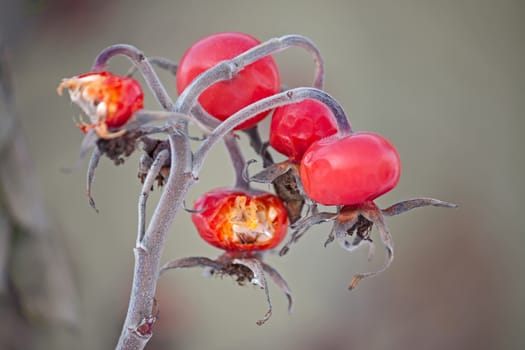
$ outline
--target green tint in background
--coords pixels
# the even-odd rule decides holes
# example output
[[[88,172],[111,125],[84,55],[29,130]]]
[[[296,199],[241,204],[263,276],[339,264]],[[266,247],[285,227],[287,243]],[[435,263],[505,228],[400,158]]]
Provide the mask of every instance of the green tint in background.
[[[326,90],[343,104],[355,129],[381,132],[397,146],[404,165],[399,187],[377,201],[382,206],[415,196],[430,196],[460,204],[459,210],[422,209],[387,220],[395,240],[396,256],[392,267],[382,275],[362,282],[354,292],[345,290],[354,273],[378,268],[384,257],[379,245],[375,259],[368,263],[364,249],[350,254],[335,244],[322,248],[330,228],[327,224],[313,229],[284,257],[271,256],[267,259],[288,281],[296,299],[292,315],[286,313],[286,298],[271,284],[274,314],[263,328],[254,323],[266,312],[263,292],[253,287],[237,287],[231,279],[205,279],[200,270],[175,271],[161,278],[158,296],[162,315],[150,349],[523,349],[525,345],[525,240],[523,227],[525,99],[525,4],[521,1],[244,1],[36,1],[2,1],[2,35],[9,45],[18,112],[35,164],[49,214],[59,223],[75,274],[78,291],[78,325],[71,330],[60,330],[38,345],[47,349],[108,349],[116,345],[127,304],[132,273],[136,223],[136,202],[140,188],[136,177],[138,154],[117,168],[104,158],[97,172],[94,194],[100,213],[91,210],[84,195],[86,165],[70,175],[59,170],[75,162],[82,136],[70,118],[80,111],[54,90],[62,78],[88,71],[96,55],[109,44],[126,43],[137,46],[148,55],[179,59],[190,44],[206,35],[220,31],[243,31],[264,40],[289,33],[306,35],[319,46],[326,63]],[[192,255],[217,256],[221,252],[201,242],[186,213],[181,212],[166,245],[165,259]],[[309,56],[297,48],[275,55],[287,87],[311,84],[314,67]],[[221,146],[211,155],[198,184],[188,193],[187,204],[208,188],[232,184],[233,174]],[[175,97],[175,79],[165,72],[159,74]],[[115,71],[125,73],[129,62],[121,58],[112,61]],[[151,95],[147,95],[147,108],[159,108]],[[148,208],[152,208],[159,191],[155,189]],[[265,120],[260,130],[267,131],[270,120]]]

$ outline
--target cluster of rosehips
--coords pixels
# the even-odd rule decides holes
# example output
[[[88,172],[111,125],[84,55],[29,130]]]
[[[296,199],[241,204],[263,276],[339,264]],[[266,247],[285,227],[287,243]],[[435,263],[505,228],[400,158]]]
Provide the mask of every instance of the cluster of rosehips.
[[[393,257],[392,239],[383,218],[423,206],[454,207],[450,203],[428,198],[418,198],[398,203],[386,209],[378,209],[373,200],[394,188],[399,181],[401,170],[400,156],[391,142],[378,133],[353,131],[340,105],[322,90],[323,75],[322,62],[317,50],[308,39],[298,36],[288,36],[261,44],[254,37],[239,33],[219,33],[204,38],[189,48],[178,65],[162,59],[153,60],[160,66],[176,72],[176,83],[179,94],[178,106],[191,103],[187,116],[177,115],[177,109],[172,113],[147,113],[143,109],[143,94],[140,84],[130,77],[118,76],[106,71],[96,71],[64,80],[57,90],[69,89],[72,100],[79,105],[90,119],[89,123],[80,120],[79,126],[86,135],[83,150],[93,145],[98,150],[91,162],[89,184],[101,153],[118,158],[124,152],[122,144],[133,144],[124,155],[129,155],[137,141],[143,141],[144,147],[142,179],[149,188],[155,178],[162,183],[169,173],[170,148],[166,140],[151,139],[149,135],[163,130],[144,126],[151,121],[169,117],[180,118],[186,117],[200,126],[208,137],[231,117],[235,120],[234,130],[245,132],[258,154],[262,157],[264,169],[256,175],[248,176],[248,162],[244,162],[233,131],[223,134],[237,174],[235,187],[213,189],[196,200],[191,211],[192,220],[200,236],[208,243],[226,252],[217,259],[194,257],[178,259],[166,265],[163,269],[199,266],[208,268],[213,273],[235,275],[239,282],[248,281],[264,287],[270,308],[259,324],[267,320],[272,311],[264,273],[268,274],[292,301],[288,287],[278,272],[262,261],[263,252],[271,251],[284,240],[290,225],[292,230],[288,243],[279,251],[281,256],[313,225],[329,221],[334,222],[326,244],[335,239],[348,251],[365,244],[372,248],[371,227],[375,225],[386,248],[388,258],[382,270],[356,275],[349,286],[353,289],[362,278],[374,275],[388,267]],[[314,56],[317,66],[314,88],[281,92],[280,71],[270,54],[294,45],[307,48]],[[262,143],[256,125],[268,115],[270,108],[273,112],[268,143]],[[222,64],[234,66],[231,71],[240,70],[227,79],[214,79],[211,69]],[[276,194],[251,189],[250,182],[273,183]],[[288,158],[285,162],[275,164],[268,150],[269,146]],[[247,52],[255,52],[249,64],[239,68],[240,57]],[[253,107],[254,115],[240,121],[233,116]],[[336,207],[334,212],[319,212],[319,205]],[[150,85],[155,94],[159,87]],[[199,85],[198,78],[206,82]]]

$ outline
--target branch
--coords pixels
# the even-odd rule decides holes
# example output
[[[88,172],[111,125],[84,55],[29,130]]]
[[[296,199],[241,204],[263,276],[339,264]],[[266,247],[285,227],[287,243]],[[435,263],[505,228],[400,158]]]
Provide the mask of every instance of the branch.
[[[117,44],[104,49],[96,58],[91,71],[98,71],[103,70],[111,58],[117,55],[123,55],[132,61],[143,76],[149,87],[158,101],[165,110],[174,111],[173,102],[165,89],[147,58],[142,51],[131,45]]]
[[[242,154],[236,135],[231,132],[224,137],[224,141],[229,153],[235,173],[235,183],[234,187],[238,189],[249,190],[249,183],[245,177],[244,172],[246,165],[246,163]]]
[[[305,99],[316,99],[328,106],[332,111],[338,124],[340,134],[347,134],[353,132],[345,112],[340,104],[331,96],[324,91],[313,88],[295,88],[260,100],[240,110],[221,123],[203,142],[195,152],[193,162],[193,172],[195,177],[200,171],[208,153],[214,145],[237,126],[247,120],[260,113],[274,108],[301,101]]]
[[[203,91],[216,82],[232,79],[247,66],[264,57],[284,50],[291,47],[296,46],[306,49],[313,56],[316,67],[313,86],[318,89],[322,89],[324,78],[324,69],[322,57],[315,44],[305,37],[298,35],[288,35],[278,38],[271,39],[239,55],[232,59],[221,62],[196,77],[186,88],[177,100],[175,109],[180,113],[188,114],[193,107],[198,104],[197,100]]]
[[[143,349],[152,334],[152,326],[143,327],[148,320],[154,320],[154,297],[160,269],[160,260],[169,228],[182,204],[186,193],[195,180],[192,176],[189,165],[191,161],[191,154],[188,137],[174,130],[169,136],[172,159],[170,173],[160,199],[144,236],[135,249],[135,268],[129,306],[126,318],[118,344],[116,349]]]

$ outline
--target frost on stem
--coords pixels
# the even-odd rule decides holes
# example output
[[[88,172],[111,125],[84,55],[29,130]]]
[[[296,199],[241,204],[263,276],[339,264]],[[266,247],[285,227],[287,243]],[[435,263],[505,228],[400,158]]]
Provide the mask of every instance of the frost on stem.
[[[67,79],[60,85],[59,90],[69,88],[72,99],[80,105],[90,122],[81,122],[79,126],[85,133],[80,152],[80,161],[94,148],[88,168],[86,192],[91,206],[96,209],[91,193],[95,170],[102,156],[108,157],[117,165],[122,163],[136,148],[138,142],[142,142],[142,154],[139,167],[139,178],[143,184],[138,201],[138,219],[133,283],[128,310],[117,349],[142,349],[151,336],[157,317],[154,295],[159,274],[170,269],[201,267],[218,276],[233,276],[239,284],[251,283],[264,289],[268,307],[267,313],[256,323],[261,325],[271,317],[272,307],[267,281],[268,276],[287,297],[291,309],[292,297],[287,283],[275,269],[263,262],[263,250],[275,248],[284,237],[285,228],[277,241],[271,241],[270,225],[275,215],[270,211],[263,217],[260,207],[248,204],[248,195],[233,202],[231,215],[224,215],[223,219],[231,224],[233,246],[220,247],[227,251],[218,258],[192,257],[175,259],[161,268],[160,261],[167,234],[178,210],[185,207],[184,198],[191,187],[198,179],[208,153],[218,143],[225,141],[235,173],[234,187],[250,194],[256,193],[250,187],[250,182],[272,183],[278,196],[284,203],[293,231],[289,240],[280,251],[280,255],[286,254],[292,244],[305,234],[311,226],[325,222],[334,222],[325,245],[336,239],[344,249],[350,251],[362,245],[368,245],[370,257],[373,253],[372,227],[376,227],[388,254],[381,270],[356,274],[349,286],[352,290],[361,279],[373,276],[387,269],[393,258],[393,243],[391,235],[384,221],[384,216],[393,216],[422,206],[455,207],[454,204],[428,198],[418,198],[397,203],[381,211],[369,198],[363,203],[348,205],[338,205],[335,212],[320,212],[315,202],[306,195],[298,169],[299,155],[295,161],[275,164],[256,127],[244,130],[257,154],[262,158],[264,170],[250,177],[247,170],[250,163],[245,161],[233,130],[255,116],[279,107],[311,99],[319,101],[330,109],[338,129],[337,138],[355,135],[345,112],[339,102],[323,90],[324,70],[322,58],[318,49],[309,39],[299,35],[289,35],[266,41],[229,60],[223,61],[202,73],[190,83],[174,103],[153,68],[152,63],[175,74],[178,64],[165,58],[148,58],[138,49],[129,45],[113,45],[103,50],[96,59],[91,73]],[[315,66],[313,87],[294,88],[259,100],[235,112],[221,123],[204,110],[198,102],[201,93],[215,83],[232,79],[248,65],[264,57],[285,50],[291,47],[301,47],[312,55]],[[145,110],[128,95],[116,94],[117,101],[127,101],[129,107],[123,117],[110,107],[116,102],[100,91],[123,92],[117,85],[104,86],[107,73],[103,72],[111,58],[121,54],[130,59],[134,66],[125,77],[115,78],[122,82],[132,82],[131,76],[136,70],[140,73],[163,110],[159,111]],[[155,181],[163,187],[160,199],[148,223],[146,216],[146,203]],[[189,123],[196,125],[205,135],[194,148],[190,147]],[[205,213],[207,206],[196,210],[187,210],[195,216]],[[273,243],[263,249],[255,245]],[[206,236],[225,241],[225,237]],[[154,134],[165,135],[157,139]]]
[[[131,330],[137,337],[149,340],[153,334],[153,327],[157,321],[161,312],[156,299],[154,299],[153,309],[150,314],[142,318],[140,322],[136,327],[131,329]]]
[[[315,99],[324,103],[330,108],[340,124],[339,130],[343,133],[351,132],[351,128],[345,113],[341,106],[335,99],[325,92],[314,88],[295,88],[260,100],[240,110],[216,127],[200,145],[194,153],[193,171],[195,175],[200,172],[208,153],[216,143],[237,126],[256,115],[274,108],[301,101],[305,99]]]
[[[154,160],[148,170],[147,174],[144,179],[142,189],[139,197],[138,210],[138,225],[137,246],[140,246],[146,231],[146,203],[149,196],[150,191],[152,190],[154,181],[157,180],[166,162],[169,158],[169,154],[168,150],[164,149],[159,152],[156,156]]]
[[[324,78],[324,70],[322,57],[316,46],[308,38],[298,35],[289,35],[278,38],[275,38],[256,46],[232,59],[221,62],[201,74],[191,82],[177,100],[176,105],[176,110],[183,113],[189,113],[194,106],[198,104],[197,100],[203,91],[215,83],[226,80],[231,80],[246,66],[274,53],[279,52],[294,46],[300,47],[305,49],[312,54],[316,67],[314,82],[314,87],[322,90]]]
[[[144,163],[141,172],[141,177],[145,182],[139,208],[143,208],[153,178],[158,177],[166,167],[167,158],[159,156],[165,149],[165,141],[151,142],[147,135],[160,132],[169,134],[169,174],[163,175],[166,186],[146,233],[144,218],[139,225],[139,240],[143,241],[143,248],[137,249],[142,253],[137,255],[132,293],[127,317],[119,343],[117,348],[142,348],[146,343],[138,338],[150,333],[155,318],[145,318],[139,315],[147,315],[152,302],[148,297],[155,289],[156,282],[154,278],[162,250],[164,238],[170,223],[191,184],[198,176],[198,172],[189,177],[186,173],[188,160],[192,153],[188,144],[189,137],[186,133],[185,121],[175,120],[176,128],[168,128],[153,130],[142,125],[155,118],[140,119],[145,114],[142,110],[135,113],[127,126],[110,134],[113,141],[100,141],[105,134],[104,123],[98,128],[99,134],[88,131],[81,148],[81,159],[90,148],[96,147],[89,167],[87,191],[92,205],[91,189],[96,167],[101,156],[106,154],[118,164],[135,149],[136,141],[143,139],[147,149]],[[110,59],[116,55],[123,55],[129,58],[141,73],[155,96],[163,108],[169,112],[175,112],[174,105],[143,53],[129,45],[114,45],[102,51],[95,61],[93,72],[102,71]],[[314,84],[318,87],[322,87],[322,62],[318,50],[305,38],[298,36],[287,36],[262,45],[249,54],[260,57],[270,53],[279,51],[291,46],[302,46],[313,53],[317,73]],[[245,265],[252,266],[254,276],[263,276],[262,270],[266,272],[287,295],[291,304],[291,297],[286,283],[274,269],[265,264],[239,257],[236,265],[241,266]],[[183,114],[191,119],[204,130],[214,130],[217,124],[207,122],[208,117],[196,103],[190,101],[188,109],[182,109]],[[209,146],[222,138],[225,134],[218,137]],[[166,208],[169,197],[171,209]],[[227,70],[237,69],[232,64]],[[260,322],[264,322],[269,315],[268,313]],[[254,281],[262,281],[262,277],[258,277]],[[200,92],[194,94],[195,100]],[[142,131],[141,135],[132,133]],[[156,144],[150,148],[151,143]],[[127,138],[121,139],[126,134]],[[165,119],[171,124],[171,120]]]

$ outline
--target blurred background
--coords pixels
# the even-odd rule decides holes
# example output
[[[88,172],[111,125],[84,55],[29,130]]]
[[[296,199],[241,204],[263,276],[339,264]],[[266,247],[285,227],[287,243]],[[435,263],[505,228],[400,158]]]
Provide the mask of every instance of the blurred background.
[[[170,272],[159,283],[160,320],[148,349],[437,349],[525,349],[525,238],[523,224],[525,124],[525,4],[521,1],[460,0],[288,1],[134,1],[1,0],[0,5],[1,34],[10,64],[15,99],[14,110],[34,166],[17,180],[31,179],[30,192],[45,209],[45,230],[54,242],[43,256],[55,256],[51,280],[45,288],[38,282],[47,272],[31,250],[18,254],[16,265],[8,248],[19,238],[0,241],[2,308],[0,343],[7,349],[107,349],[115,347],[127,306],[133,266],[137,200],[140,187],[136,177],[138,152],[118,168],[105,158],[99,165],[93,192],[100,214],[91,209],[84,194],[86,163],[69,175],[60,170],[75,163],[82,137],[71,118],[80,112],[66,98],[55,95],[60,79],[88,71],[97,54],[112,43],[131,43],[149,55],[167,57],[177,61],[194,41],[219,30],[248,32],[261,40],[292,33],[305,35],[318,44],[326,65],[326,90],[340,101],[349,115],[354,129],[381,132],[398,147],[404,167],[398,188],[378,200],[380,206],[416,196],[430,196],[460,204],[459,210],[425,208],[387,220],[396,244],[395,262],[386,273],[362,282],[352,293],[346,287],[354,274],[380,267],[384,258],[379,246],[375,259],[368,263],[365,250],[348,253],[335,244],[322,248],[331,226],[314,227],[285,257],[270,256],[267,260],[288,280],[296,301],[292,315],[286,313],[286,298],[270,284],[274,310],[271,320],[261,328],[254,323],[267,311],[263,292],[253,287],[238,287],[232,279],[205,278],[199,269]],[[185,212],[180,214],[168,240],[163,260],[192,255],[218,256],[221,252],[200,240]],[[287,87],[310,85],[314,73],[311,58],[298,48],[275,55]],[[188,195],[187,204],[207,189],[231,184],[233,176],[222,146],[210,156],[199,182]],[[126,59],[113,59],[111,68],[123,74],[130,67]],[[41,291],[47,292],[37,313],[28,306]],[[159,72],[169,91],[175,96],[174,78],[164,72]],[[29,286],[21,298],[17,273]],[[31,222],[34,211],[19,208]],[[149,94],[147,108],[159,108]],[[158,197],[158,189],[150,199],[150,210]],[[22,273],[12,270],[14,266],[25,266]],[[270,121],[265,120],[261,128],[263,135]],[[9,131],[4,122],[1,136]]]

